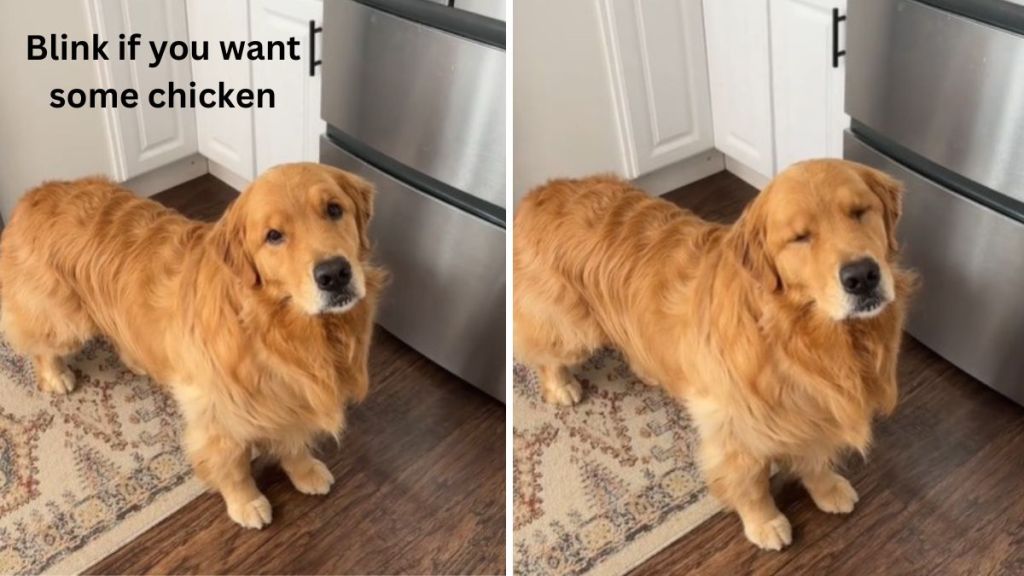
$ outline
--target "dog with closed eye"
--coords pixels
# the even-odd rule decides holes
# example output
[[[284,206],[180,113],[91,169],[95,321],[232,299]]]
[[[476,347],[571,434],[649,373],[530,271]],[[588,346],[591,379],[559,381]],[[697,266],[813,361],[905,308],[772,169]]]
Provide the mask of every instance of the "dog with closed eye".
[[[568,369],[605,345],[620,348],[639,378],[662,387],[685,404],[701,436],[700,464],[712,494],[739,514],[747,538],[762,549],[778,550],[792,542],[790,522],[778,509],[768,488],[773,465],[797,476],[821,511],[848,514],[859,498],[851,484],[835,470],[844,452],[868,450],[875,415],[891,413],[897,402],[897,363],[907,299],[916,283],[915,275],[899,266],[896,227],[901,211],[902,186],[886,174],[861,164],[836,160],[800,162],[780,174],[755,198],[732,227],[710,223],[666,201],[649,196],[618,178],[608,176],[552,181],[527,195],[515,213],[513,247],[513,310],[515,355],[536,371],[544,401],[569,407],[581,401],[583,391]]]
[[[260,175],[215,224],[197,222],[100,178],[47,183],[27,193],[15,209],[0,244],[0,326],[13,347],[32,359],[39,388],[58,395],[72,392],[76,381],[62,359],[99,334],[112,342],[127,367],[150,376],[173,393],[186,420],[185,446],[198,476],[222,495],[230,517],[244,527],[261,528],[272,520],[271,504],[257,489],[249,467],[253,450],[276,457],[297,490],[310,494],[326,494],[334,480],[328,468],[310,452],[319,435],[339,436],[345,424],[345,406],[366,396],[368,385],[367,362],[376,305],[387,274],[371,262],[369,224],[373,209],[373,187],[355,175],[322,165],[304,163],[278,166]]]

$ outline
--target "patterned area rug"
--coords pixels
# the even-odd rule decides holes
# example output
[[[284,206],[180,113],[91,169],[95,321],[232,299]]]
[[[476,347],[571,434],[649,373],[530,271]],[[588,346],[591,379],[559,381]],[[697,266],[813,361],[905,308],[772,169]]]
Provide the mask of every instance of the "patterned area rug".
[[[533,372],[518,363],[514,370],[514,557],[516,573],[526,575],[569,574],[623,574],[719,511],[719,505],[708,495],[695,463],[697,436],[684,409],[661,390],[646,385],[631,373],[619,354],[603,350],[577,370],[576,375],[584,385],[584,400],[573,408],[558,408],[542,403]]]
[[[77,377],[77,390],[66,396],[47,395],[37,390],[30,362],[0,342],[0,574],[23,573],[76,573],[84,570],[203,492],[178,446],[180,422],[173,399],[148,380],[126,370],[109,344],[96,340],[68,362]]]

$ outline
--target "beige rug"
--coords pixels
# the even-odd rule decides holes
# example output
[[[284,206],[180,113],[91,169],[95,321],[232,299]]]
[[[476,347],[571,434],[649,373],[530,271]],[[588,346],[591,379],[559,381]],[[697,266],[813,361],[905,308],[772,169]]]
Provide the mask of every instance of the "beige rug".
[[[87,568],[203,492],[179,448],[179,419],[174,401],[144,377],[137,376],[125,369],[110,346],[97,340],[68,362],[78,378],[77,390],[66,396],[47,395],[37,391],[30,363],[0,341],[0,573],[77,573]]]
[[[614,351],[603,351],[575,371],[584,386],[584,401],[572,408],[558,408],[542,403],[533,373],[517,363],[514,373],[514,562],[517,575],[572,574],[623,574],[719,511],[719,505],[708,495],[695,464],[697,436],[683,408],[660,390],[641,383]]]

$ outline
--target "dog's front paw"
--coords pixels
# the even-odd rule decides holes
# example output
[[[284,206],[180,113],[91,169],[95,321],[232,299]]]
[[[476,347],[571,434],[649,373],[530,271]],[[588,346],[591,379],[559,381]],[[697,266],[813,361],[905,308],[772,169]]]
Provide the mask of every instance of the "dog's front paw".
[[[546,403],[564,406],[572,406],[580,402],[583,394],[582,387],[574,378],[564,383],[553,385],[547,385],[542,387],[542,395],[543,399]]]
[[[72,371],[65,366],[61,366],[59,370],[42,373],[38,375],[38,386],[41,391],[56,394],[67,394],[73,391],[75,387],[75,377]]]
[[[859,496],[848,480],[838,474],[834,474],[830,482],[825,486],[816,486],[814,490],[808,490],[817,507],[824,512],[835,514],[847,514],[853,511],[855,504],[859,501]]]
[[[764,550],[778,551],[792,543],[792,529],[789,521],[784,515],[780,514],[772,519],[759,525],[744,525],[744,531],[747,538],[754,544]]]
[[[333,475],[325,464],[321,461],[311,457],[311,462],[298,473],[288,472],[289,477],[297,490],[303,494],[314,495],[324,495],[328,493],[335,480]]]
[[[264,526],[269,525],[272,519],[272,509],[268,499],[261,494],[259,497],[246,503],[238,504],[229,503],[227,506],[228,513],[231,519],[244,528],[257,529],[262,529]]]

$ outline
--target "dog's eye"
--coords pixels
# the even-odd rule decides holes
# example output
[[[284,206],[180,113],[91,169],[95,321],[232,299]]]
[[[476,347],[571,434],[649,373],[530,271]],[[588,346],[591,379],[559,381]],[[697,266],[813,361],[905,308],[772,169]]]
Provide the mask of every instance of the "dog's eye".
[[[793,237],[791,241],[793,243],[805,243],[810,241],[811,237],[810,232],[802,232]]]
[[[326,209],[326,213],[327,217],[333,220],[337,220],[341,218],[343,214],[343,210],[341,206],[336,203],[332,202],[327,204]]]
[[[275,229],[271,229],[267,231],[265,239],[267,243],[274,245],[279,244],[284,240],[284,235],[279,231]]]
[[[870,209],[861,207],[851,210],[850,214],[851,218],[856,220],[860,220]]]

